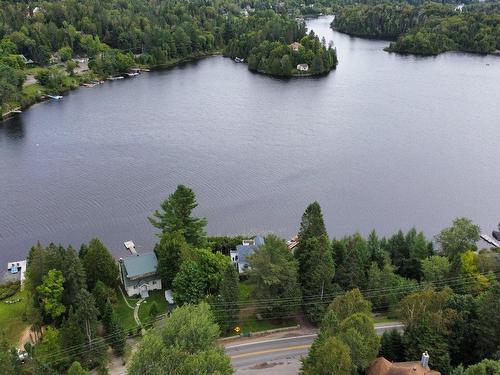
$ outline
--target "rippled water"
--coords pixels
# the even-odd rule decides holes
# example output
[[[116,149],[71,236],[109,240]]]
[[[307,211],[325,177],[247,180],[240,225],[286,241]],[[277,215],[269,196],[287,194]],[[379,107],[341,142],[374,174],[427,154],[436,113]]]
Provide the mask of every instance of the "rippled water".
[[[110,82],[95,88],[72,91],[61,100],[42,103],[0,126],[0,262],[23,257],[31,245],[37,241],[79,245],[99,235],[116,254],[125,255],[122,241],[133,239],[142,251],[150,250],[156,238],[146,218],[180,182],[195,188],[200,204],[197,214],[208,217],[210,234],[274,232],[287,237],[295,233],[304,208],[312,199],[320,201],[331,237],[359,231],[366,233],[373,228],[384,234],[414,226],[432,236],[458,216],[469,216],[488,231],[500,220],[500,178],[498,172],[500,121],[500,61],[499,57],[450,53],[429,59],[384,53],[386,42],[354,38],[328,30],[329,17],[308,21],[314,31],[336,42],[340,63],[336,71],[323,78],[281,80],[250,73],[246,66],[221,57],[209,58],[166,71],[144,74],[135,79]]]

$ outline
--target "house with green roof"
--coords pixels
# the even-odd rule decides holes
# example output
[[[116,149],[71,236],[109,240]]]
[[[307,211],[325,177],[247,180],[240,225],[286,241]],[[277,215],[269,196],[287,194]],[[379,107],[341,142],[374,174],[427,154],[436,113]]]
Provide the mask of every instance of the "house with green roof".
[[[150,290],[162,290],[161,279],[157,272],[157,259],[155,253],[155,252],[132,256],[120,259],[120,269],[121,279],[125,290],[128,296],[139,295],[143,298],[147,297]]]

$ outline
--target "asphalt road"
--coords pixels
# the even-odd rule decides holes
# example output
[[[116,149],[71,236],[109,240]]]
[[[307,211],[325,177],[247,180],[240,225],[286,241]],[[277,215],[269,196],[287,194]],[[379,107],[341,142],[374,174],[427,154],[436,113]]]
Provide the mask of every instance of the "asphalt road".
[[[308,334],[299,336],[287,337],[275,339],[263,339],[259,341],[246,343],[230,344],[225,347],[226,352],[230,357],[237,374],[244,375],[251,375],[255,374],[264,375],[270,374],[291,375],[297,374],[300,367],[300,359],[307,355],[310,347],[317,334]],[[387,330],[396,329],[402,329],[403,325],[398,323],[375,324],[375,329],[380,336]]]

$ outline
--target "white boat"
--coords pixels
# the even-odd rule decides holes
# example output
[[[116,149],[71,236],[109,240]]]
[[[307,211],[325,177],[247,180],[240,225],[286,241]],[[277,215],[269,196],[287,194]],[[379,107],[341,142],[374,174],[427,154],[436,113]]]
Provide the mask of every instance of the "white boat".
[[[59,95],[48,95],[46,96],[52,99],[59,100],[63,98],[63,96]]]
[[[122,76],[112,76],[114,77],[109,77],[108,80],[113,80],[111,81],[116,80],[120,80],[125,78]]]
[[[139,73],[137,72],[134,72],[130,73],[125,74],[129,77],[135,77],[139,75]]]
[[[234,61],[238,63],[243,63],[244,61],[244,59],[243,58],[235,57]]]

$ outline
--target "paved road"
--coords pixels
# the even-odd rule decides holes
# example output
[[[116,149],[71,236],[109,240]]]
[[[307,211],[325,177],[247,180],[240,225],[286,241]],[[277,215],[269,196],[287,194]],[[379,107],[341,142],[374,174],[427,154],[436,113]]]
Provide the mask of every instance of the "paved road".
[[[291,375],[296,375],[300,367],[300,359],[307,355],[310,347],[316,336],[316,334],[305,335],[266,340],[266,339],[254,342],[235,344],[228,344],[225,348],[226,352],[231,358],[233,366],[236,370],[236,374],[243,375],[251,375],[255,374],[264,375],[270,374]],[[378,334],[382,335],[385,331],[393,329],[402,329],[403,325],[399,323],[386,323],[382,324],[376,324],[375,328]]]

